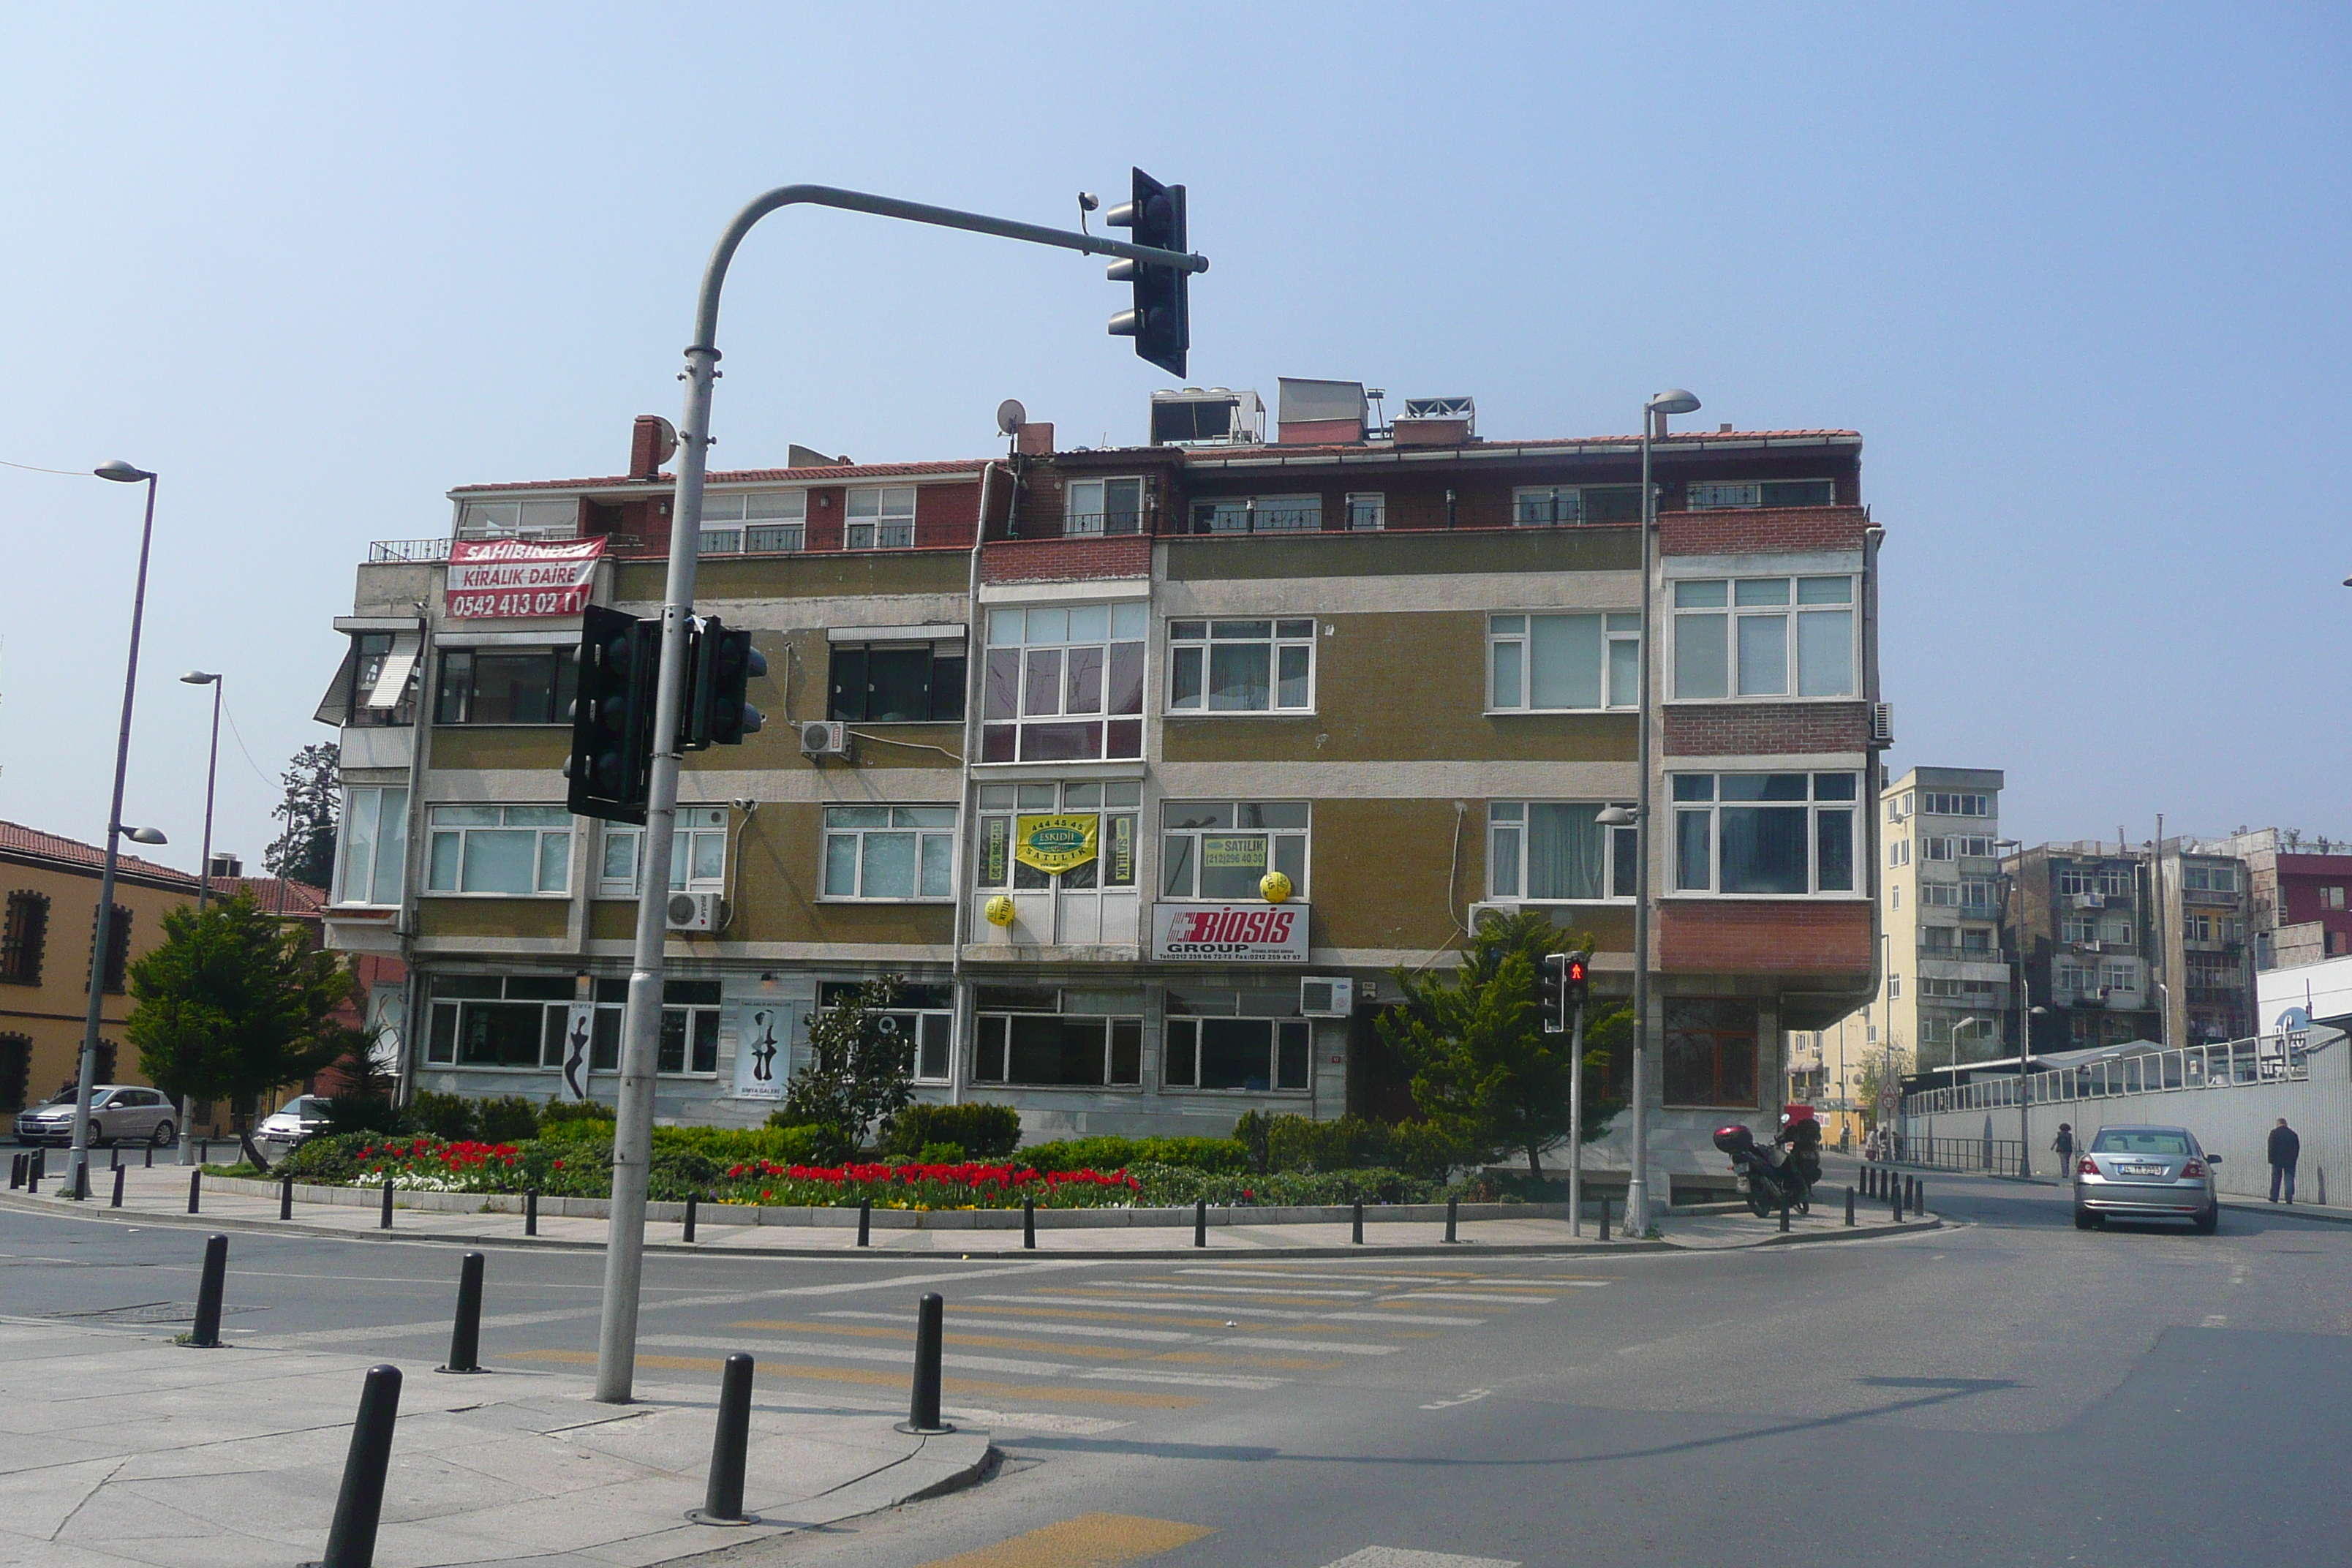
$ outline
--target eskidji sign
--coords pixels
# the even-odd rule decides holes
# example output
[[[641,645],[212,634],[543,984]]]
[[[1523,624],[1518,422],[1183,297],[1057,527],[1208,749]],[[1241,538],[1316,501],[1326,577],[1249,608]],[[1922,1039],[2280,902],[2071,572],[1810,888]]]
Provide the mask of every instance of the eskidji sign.
[[[1152,909],[1152,957],[1157,960],[1208,960],[1304,963],[1308,956],[1308,908],[1303,904],[1156,903]]]
[[[513,540],[454,542],[446,583],[446,614],[450,618],[506,618],[579,616],[590,601],[595,567],[607,542],[600,538],[556,542],[537,542]]]

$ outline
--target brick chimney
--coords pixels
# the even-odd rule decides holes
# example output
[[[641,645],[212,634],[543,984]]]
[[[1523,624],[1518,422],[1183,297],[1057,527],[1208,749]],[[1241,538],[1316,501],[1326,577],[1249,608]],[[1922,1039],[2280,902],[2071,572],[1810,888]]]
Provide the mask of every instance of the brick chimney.
[[[648,479],[657,477],[662,465],[675,453],[677,443],[676,430],[667,420],[656,416],[638,416],[634,422],[628,474],[631,479]]]

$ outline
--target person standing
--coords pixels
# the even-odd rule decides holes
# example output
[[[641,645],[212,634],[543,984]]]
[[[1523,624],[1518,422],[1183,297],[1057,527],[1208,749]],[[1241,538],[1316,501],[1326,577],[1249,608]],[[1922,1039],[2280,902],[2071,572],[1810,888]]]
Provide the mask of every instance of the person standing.
[[[2052,1146],[2059,1159],[2062,1175],[2071,1175],[2073,1172],[2073,1158],[2074,1148],[2074,1137],[2070,1123],[2061,1122]]]
[[[2268,1135],[2267,1157],[2271,1169],[2270,1202],[2280,1203],[2283,1183],[2285,1203],[2292,1206],[2294,1201],[2295,1169],[2300,1149],[2299,1136],[2291,1129],[2286,1120],[2282,1116]]]

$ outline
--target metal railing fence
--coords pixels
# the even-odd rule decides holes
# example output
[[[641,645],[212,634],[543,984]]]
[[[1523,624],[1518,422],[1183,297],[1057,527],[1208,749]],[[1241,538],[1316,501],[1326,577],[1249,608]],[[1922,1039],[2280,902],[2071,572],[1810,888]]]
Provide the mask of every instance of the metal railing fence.
[[[2309,1078],[2306,1036],[2291,1034],[2256,1037],[2231,1042],[2155,1052],[2095,1064],[2036,1072],[2021,1078],[2005,1075],[1904,1097],[1903,1110],[1907,1117],[2018,1106],[2021,1095],[2033,1104],[2088,1100],[2188,1089],[2224,1089]]]

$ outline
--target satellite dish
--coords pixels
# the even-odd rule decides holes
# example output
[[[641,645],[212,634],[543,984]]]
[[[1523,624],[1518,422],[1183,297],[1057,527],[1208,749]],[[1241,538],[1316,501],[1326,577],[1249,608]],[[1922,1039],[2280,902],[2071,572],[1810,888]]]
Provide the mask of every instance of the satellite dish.
[[[657,468],[667,463],[677,451],[678,441],[676,426],[668,419],[656,417],[658,431],[654,466]]]
[[[1026,422],[1025,408],[1017,399],[1008,399],[1001,403],[996,412],[996,424],[1000,434],[1010,436],[1017,434]]]

